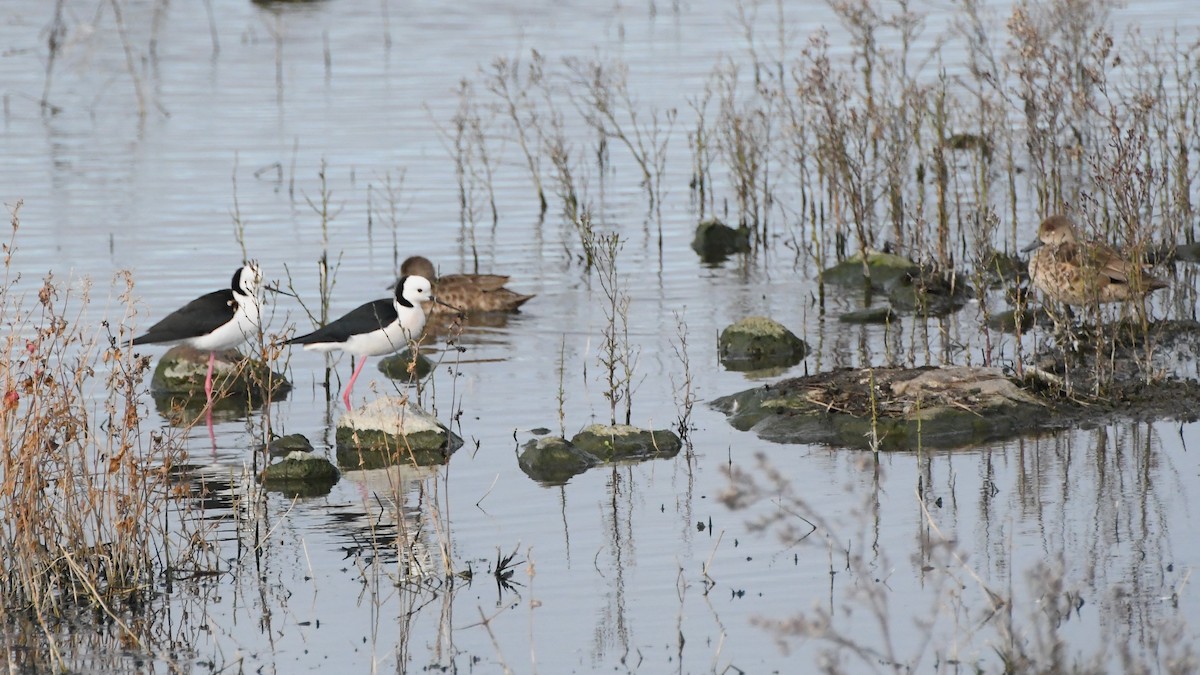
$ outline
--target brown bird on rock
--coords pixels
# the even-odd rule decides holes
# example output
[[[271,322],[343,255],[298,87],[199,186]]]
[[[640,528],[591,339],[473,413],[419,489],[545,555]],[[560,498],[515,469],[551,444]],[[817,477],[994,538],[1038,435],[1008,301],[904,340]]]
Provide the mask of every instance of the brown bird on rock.
[[[433,280],[435,295],[448,305],[468,313],[513,312],[535,295],[522,295],[504,287],[510,277],[505,275],[485,274],[455,274],[437,277],[433,263],[423,256],[413,256],[406,259],[401,266],[400,275],[418,275]],[[433,314],[452,314],[455,310],[449,307],[430,303],[427,307],[431,307]]]
[[[1167,287],[1167,283],[1145,271],[1144,266],[1126,259],[1108,245],[1098,242],[1079,242],[1073,221],[1065,215],[1054,215],[1045,219],[1039,227],[1036,239],[1022,250],[1033,251],[1028,266],[1030,276],[1034,284],[1048,296],[1068,305],[1085,305],[1093,303],[1119,302],[1142,297],[1155,290]]]

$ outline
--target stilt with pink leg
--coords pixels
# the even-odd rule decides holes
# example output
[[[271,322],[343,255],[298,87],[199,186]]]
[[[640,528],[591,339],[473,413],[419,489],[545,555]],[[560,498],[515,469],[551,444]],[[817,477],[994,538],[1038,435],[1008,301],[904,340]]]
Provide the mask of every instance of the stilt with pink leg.
[[[209,430],[212,437],[213,374],[216,352],[238,346],[255,337],[260,329],[261,306],[259,294],[262,283],[262,273],[257,263],[249,262],[235,271],[230,287],[204,295],[190,302],[153,325],[143,334],[133,339],[132,345],[155,344],[184,344],[209,353],[208,366],[204,386]]]
[[[351,409],[351,391],[368,357],[386,355],[400,350],[410,342],[419,338],[424,330],[426,318],[423,306],[425,302],[439,302],[432,294],[429,279],[416,275],[402,277],[395,287],[393,298],[376,300],[362,305],[343,316],[312,332],[289,340],[288,344],[302,344],[304,349],[326,352],[341,351],[357,356],[360,360],[345,387],[342,398],[347,410]]]

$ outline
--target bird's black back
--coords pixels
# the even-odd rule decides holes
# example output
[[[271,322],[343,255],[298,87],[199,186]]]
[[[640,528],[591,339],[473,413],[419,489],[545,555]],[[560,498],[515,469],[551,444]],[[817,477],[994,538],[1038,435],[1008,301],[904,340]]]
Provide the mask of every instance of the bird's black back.
[[[193,338],[210,333],[233,318],[238,308],[238,303],[231,289],[227,288],[206,294],[188,303],[183,307],[167,316],[150,327],[146,333],[133,339],[132,345],[171,342]]]
[[[391,299],[380,299],[362,305],[343,316],[306,335],[295,337],[286,342],[290,344],[340,343],[345,342],[352,336],[382,329],[398,319],[398,315]]]

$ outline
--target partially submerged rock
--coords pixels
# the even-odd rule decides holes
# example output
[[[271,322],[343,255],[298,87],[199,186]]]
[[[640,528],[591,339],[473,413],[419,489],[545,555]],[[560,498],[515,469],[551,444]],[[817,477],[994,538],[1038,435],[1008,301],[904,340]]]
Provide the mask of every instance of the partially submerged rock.
[[[897,314],[890,306],[884,305],[848,312],[838,317],[838,320],[844,323],[858,324],[895,323],[899,318]]]
[[[757,370],[774,366],[791,366],[800,362],[809,351],[806,343],[781,324],[767,317],[751,316],[726,327],[719,337],[720,358],[723,365],[730,370],[739,371]]]
[[[336,435],[338,463],[344,468],[361,469],[380,468],[400,463],[407,463],[425,466],[445,463],[451,454],[462,445],[462,440],[443,425],[433,416],[414,404],[410,404],[407,398],[383,397],[346,413],[338,421]]]
[[[213,369],[213,399],[212,412],[214,421],[230,421],[244,418],[248,410],[260,408],[269,401],[284,400],[292,387],[283,374],[273,371],[263,362],[243,357],[236,349],[216,352]],[[188,426],[204,418],[206,402],[204,383],[208,366],[209,352],[178,344],[169,349],[159,360],[151,380],[150,393],[160,414],[173,426]]]
[[[594,424],[586,427],[571,439],[571,444],[583,451],[605,462],[635,460],[675,456],[683,446],[679,436],[669,430],[646,430],[627,425],[616,425]]]
[[[259,480],[266,489],[281,492],[294,496],[312,497],[327,494],[340,478],[339,470],[327,459],[302,450],[295,450],[279,461],[269,465],[260,473]]]
[[[709,263],[722,262],[732,254],[750,252],[750,233],[749,228],[743,225],[736,229],[729,227],[715,218],[710,218],[700,222],[697,227],[692,246],[704,262]]]
[[[260,402],[269,397],[279,401],[291,389],[291,385],[281,373],[273,371],[263,362],[246,358],[237,350],[216,351],[213,367],[213,396],[222,398],[231,397],[245,401]],[[209,353],[184,345],[178,345],[169,349],[159,360],[151,380],[151,391],[155,394],[181,395],[193,399],[198,398],[201,405],[205,403],[204,384],[208,367]]]
[[[842,262],[821,272],[823,280],[828,283],[852,288],[886,290],[901,277],[918,272],[920,267],[911,260],[894,254],[868,250],[865,265],[861,254],[856,254]]]
[[[523,472],[543,485],[563,485],[571,478],[597,465],[618,462],[633,462],[674,457],[682,447],[681,439],[671,430],[647,430],[627,425],[592,424],[584,428],[569,441],[561,437],[549,436],[529,441],[523,445],[518,463]]]
[[[922,268],[897,278],[888,289],[888,297],[894,307],[903,311],[909,311],[925,316],[935,317],[948,315],[962,308],[973,296],[974,291],[966,281],[965,276],[957,273],[929,268]]]
[[[843,369],[790,379],[719,398],[710,404],[727,414],[732,425],[772,441],[887,450],[964,447],[1035,432],[1103,423],[1111,417],[1147,421],[1167,418],[1191,421],[1200,416],[1200,383],[1195,378],[1200,369],[1200,321],[1178,320],[1144,323],[1133,319],[1104,324],[1063,327],[1065,332],[1021,367],[1020,379],[995,368],[960,366],[905,368]]]
[[[990,157],[992,150],[992,142],[985,136],[967,132],[958,132],[950,135],[944,142],[944,146],[952,150],[972,150],[977,151],[985,157]]]
[[[600,463],[599,458],[576,447],[562,437],[548,436],[528,441],[524,444],[518,459],[519,466],[526,475],[544,485],[563,485],[575,476]]]
[[[265,448],[260,446],[260,451],[265,449],[268,455],[275,457],[285,457],[294,452],[302,452],[311,453],[315,450],[312,444],[303,434],[296,433],[282,436],[274,436],[266,443]]]
[[[432,361],[419,353],[414,356],[411,349],[406,349],[402,352],[381,359],[378,364],[378,370],[390,379],[402,381],[412,381],[425,378],[432,372],[434,365]]]
[[[893,307],[900,310],[914,312],[928,316],[942,316],[958,310],[971,299],[973,292],[963,275],[931,265],[920,265],[902,256],[870,250],[864,259],[860,253],[822,272],[822,277],[825,282],[849,288],[857,288],[864,292],[875,291],[886,293]]]
[[[996,368],[958,367],[844,369],[788,380],[717,399],[711,405],[729,415],[731,424],[740,430],[751,430],[767,440],[786,443],[817,443],[866,448],[877,440],[879,449],[891,450],[964,446],[1007,437],[1036,428],[1045,416],[1043,401],[1023,389]]]
[[[1021,309],[1004,310],[990,315],[987,320],[987,325],[990,329],[1010,333],[1023,332],[1028,332],[1039,322],[1052,326],[1052,320],[1043,308],[1026,307]]]

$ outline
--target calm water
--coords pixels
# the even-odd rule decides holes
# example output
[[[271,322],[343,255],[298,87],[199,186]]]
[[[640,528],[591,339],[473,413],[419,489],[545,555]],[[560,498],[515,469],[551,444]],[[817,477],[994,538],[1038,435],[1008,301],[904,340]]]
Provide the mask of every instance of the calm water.
[[[630,300],[629,331],[638,351],[632,422],[654,428],[673,426],[680,413],[679,320],[686,322],[688,362],[700,402],[788,375],[895,358],[895,333],[822,320],[813,304],[815,269],[780,241],[754,261],[704,267],[688,247],[697,215],[688,193],[687,106],[722,59],[745,64],[748,50],[733,3],[421,3],[212,1],[212,23],[203,3],[125,2],[121,7],[147,112],[143,118],[109,3],[66,2],[64,41],[48,88],[55,115],[40,111],[53,2],[18,0],[0,8],[1,199],[23,203],[15,264],[30,288],[46,273],[94,280],[97,322],[106,313],[109,280],[120,269],[134,273],[142,326],[194,296],[223,286],[243,257],[234,216],[243,224],[245,252],[313,304],[324,237],[317,214],[323,166],[335,218],[327,225],[329,257],[340,260],[330,312],[336,315],[384,294],[398,256],[421,253],[449,272],[478,268],[512,275],[511,288],[539,296],[502,326],[468,332],[461,364],[445,363],[434,377],[434,405],[445,420],[456,411],[466,445],[444,468],[347,473],[328,497],[293,501],[279,494],[211,513],[232,574],[183,590],[163,633],[173,635],[177,651],[140,656],[208,669],[397,671],[429,669],[469,672],[792,672],[827,661],[821,640],[779,642],[769,625],[804,611],[829,611],[834,628],[875,651],[863,661],[849,649],[833,650],[851,672],[895,659],[928,670],[989,658],[999,637],[981,583],[1014,595],[1022,640],[1033,640],[1046,621],[1047,597],[1083,600],[1056,625],[1071,658],[1098,654],[1097,638],[1153,653],[1157,636],[1181,623],[1185,644],[1200,631],[1200,594],[1188,579],[1200,555],[1196,524],[1200,463],[1188,448],[1198,437],[1195,424],[1117,424],[957,453],[870,456],[837,448],[773,445],[728,428],[723,416],[697,404],[693,451],[670,460],[589,471],[560,488],[539,487],[518,469],[515,448],[540,426],[557,430],[561,380],[567,433],[609,417],[597,356],[605,323],[598,283],[579,265],[577,236],[551,209],[543,223],[512,130],[499,118],[488,120],[499,221],[493,228],[480,182],[472,195],[477,225],[463,225],[448,123],[458,106],[457,86],[499,57],[526,59],[533,48],[555,65],[568,56],[624,62],[639,110],[681,111],[669,145],[661,263],[641,187],[619,148],[610,149],[619,169],[579,176],[605,227],[625,234],[618,270]],[[752,378],[720,368],[714,343],[719,329],[749,314],[768,314],[821,348],[788,373]],[[275,432],[305,434],[326,453],[339,405],[325,403],[320,356],[296,351],[286,365],[296,390],[271,410]],[[796,502],[780,496],[734,512],[719,501],[730,465],[754,472],[761,456],[790,482],[789,493],[824,525],[804,540],[754,528],[756,519],[774,517],[807,532]],[[256,419],[218,424],[215,452],[203,428],[189,433],[192,460],[245,495],[240,479],[259,432]],[[396,583],[407,565],[369,555],[370,538],[398,533],[417,542],[413,562],[441,566],[440,541],[454,571],[474,570],[474,582]],[[1116,22],[1169,31],[1185,4],[1161,1],[1121,12]],[[821,6],[787,10],[784,34],[797,41],[822,26],[841,36],[834,14]],[[979,308],[972,303],[932,343],[965,342],[972,359]],[[927,50],[944,37],[953,8],[934,4],[916,50]],[[927,327],[908,316],[900,324],[900,362],[926,362],[913,342]],[[516,589],[498,589],[488,573],[498,556],[517,551]],[[775,6],[762,6],[750,21],[768,50],[779,41]],[[397,389],[368,365],[354,392],[358,400]],[[270,329],[310,326],[299,307],[284,297]],[[393,233],[380,192],[389,180],[400,187]],[[1044,565],[1062,572],[1063,590],[1043,596]],[[569,136],[582,149],[595,138],[575,120]],[[257,554],[233,546],[252,532],[263,538]],[[166,425],[146,396],[147,429]],[[832,297],[832,314],[858,306],[856,299]],[[951,44],[941,52],[949,72],[961,71]],[[866,567],[847,570],[847,550]],[[920,623],[937,619],[930,643]]]

